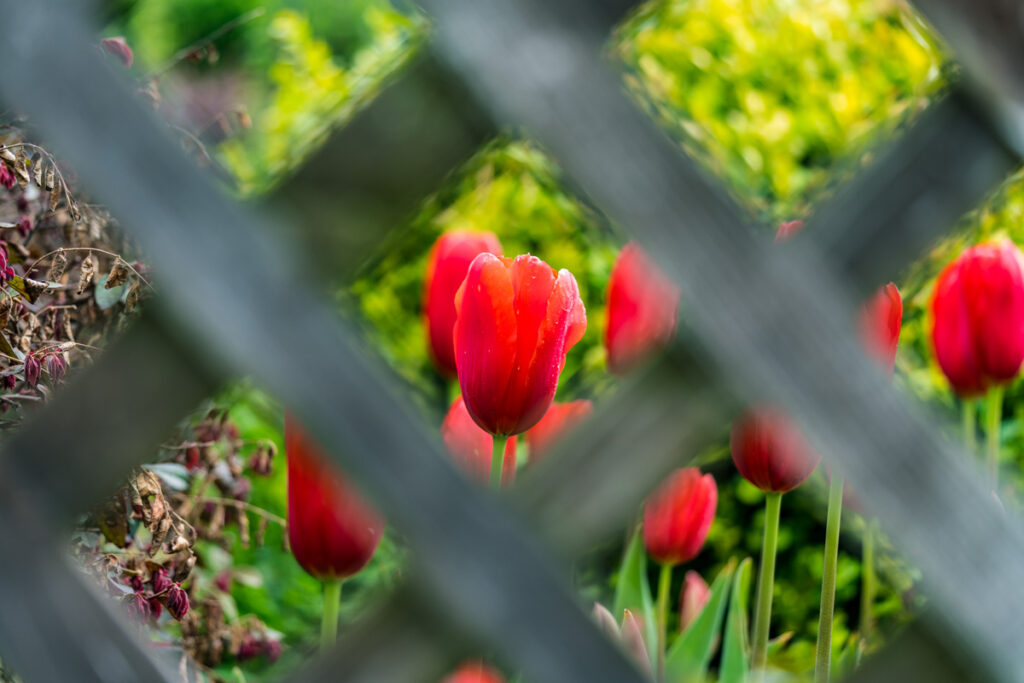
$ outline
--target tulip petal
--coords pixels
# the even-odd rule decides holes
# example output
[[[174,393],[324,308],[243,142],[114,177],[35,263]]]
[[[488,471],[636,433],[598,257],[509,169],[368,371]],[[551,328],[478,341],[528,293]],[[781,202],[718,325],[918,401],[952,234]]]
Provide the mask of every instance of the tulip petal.
[[[516,362],[515,352],[517,336],[517,329],[514,311],[514,292],[507,268],[501,259],[489,253],[477,255],[469,268],[466,279],[456,295],[457,317],[454,338],[457,369],[463,396],[472,396],[473,400],[466,403],[467,408],[474,419],[482,428],[494,434],[508,433],[507,420],[503,420],[504,395],[500,388],[508,387]]]

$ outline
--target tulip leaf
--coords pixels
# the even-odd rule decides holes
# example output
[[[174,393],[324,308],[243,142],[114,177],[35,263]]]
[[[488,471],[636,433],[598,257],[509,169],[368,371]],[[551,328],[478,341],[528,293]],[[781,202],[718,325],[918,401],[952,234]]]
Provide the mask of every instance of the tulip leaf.
[[[740,564],[734,578],[728,610],[719,679],[720,683],[745,683],[748,677],[750,652],[748,640],[748,600],[752,562],[750,558],[746,558]]]
[[[720,572],[712,584],[708,601],[698,617],[674,643],[667,653],[665,667],[665,681],[686,683],[690,681],[700,681],[706,678],[708,668],[716,647],[721,629],[730,588],[731,579],[736,569],[736,562],[733,558]]]
[[[656,663],[656,648],[657,635],[654,604],[647,574],[647,558],[642,533],[638,530],[634,535],[620,567],[614,605],[613,614],[617,621],[621,621],[625,610],[630,610],[633,614],[642,616],[643,635],[653,667]]]
[[[839,653],[833,653],[833,657],[831,663],[831,676],[832,680],[837,680],[851,673],[856,669],[860,662],[862,651],[862,644],[861,639],[858,633],[853,633],[841,647]]]

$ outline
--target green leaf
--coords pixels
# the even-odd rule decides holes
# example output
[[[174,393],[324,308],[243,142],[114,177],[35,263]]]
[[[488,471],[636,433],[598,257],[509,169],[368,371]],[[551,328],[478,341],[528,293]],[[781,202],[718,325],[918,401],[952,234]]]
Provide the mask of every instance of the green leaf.
[[[657,637],[655,609],[647,574],[647,558],[642,533],[638,530],[634,535],[620,567],[614,605],[613,616],[620,621],[626,608],[642,618],[644,639],[652,662],[652,667],[656,666],[656,649]]]
[[[858,633],[853,633],[843,645],[836,656],[835,652],[831,662],[831,676],[832,680],[838,680],[853,672],[856,669],[860,662],[862,651],[862,645],[860,637]]]
[[[8,285],[31,303],[35,303],[39,295],[47,289],[47,283],[15,275],[9,280]]]
[[[110,308],[120,301],[126,293],[127,285],[123,284],[107,289],[105,284],[109,274],[100,277],[94,289],[94,298],[98,307],[102,310],[106,310]]]
[[[732,576],[736,568],[736,561],[731,559],[716,578],[712,585],[710,598],[699,616],[673,644],[666,656],[665,680],[674,683],[683,683],[702,680],[706,677],[709,664],[714,653],[722,626]]]
[[[749,673],[749,661],[750,653],[748,639],[748,600],[752,562],[750,558],[746,558],[740,564],[734,578],[726,625],[719,679],[720,683],[745,683]]]

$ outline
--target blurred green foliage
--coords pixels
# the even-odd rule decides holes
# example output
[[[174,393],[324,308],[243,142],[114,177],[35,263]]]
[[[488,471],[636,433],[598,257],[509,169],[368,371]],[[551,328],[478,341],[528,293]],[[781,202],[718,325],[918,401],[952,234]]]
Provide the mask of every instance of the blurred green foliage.
[[[688,151],[726,180],[736,196],[763,219],[773,223],[807,215],[810,207],[836,180],[836,166],[856,164],[868,145],[892,130],[927,103],[928,98],[942,83],[942,56],[928,30],[902,2],[890,0],[662,0],[644,5],[619,28],[615,49],[628,66],[627,82],[669,130],[678,136]]]
[[[329,44],[316,38],[308,17],[292,10],[282,10],[271,17],[269,32],[274,44],[276,58],[269,71],[272,93],[263,107],[257,110],[251,129],[243,135],[229,139],[219,147],[221,158],[236,177],[241,193],[248,194],[266,191],[322,144],[331,130],[346,121],[378,92],[385,77],[395,71],[412,53],[409,42],[420,34],[420,22],[388,8],[371,5],[363,18],[371,34],[371,42],[356,53],[347,68],[335,63]]]

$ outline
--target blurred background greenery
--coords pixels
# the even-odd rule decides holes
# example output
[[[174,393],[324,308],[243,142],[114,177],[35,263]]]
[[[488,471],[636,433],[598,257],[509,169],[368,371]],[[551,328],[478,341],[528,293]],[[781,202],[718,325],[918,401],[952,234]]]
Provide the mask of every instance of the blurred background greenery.
[[[902,0],[662,0],[643,5],[624,20],[609,39],[609,54],[620,62],[625,85],[683,149],[721,178],[743,206],[771,231],[782,220],[806,217],[834,186],[872,159],[872,146],[905,127],[956,75],[932,32]],[[430,32],[428,23],[415,9],[378,0],[121,0],[107,4],[108,35],[125,34],[139,59],[134,71],[141,79],[162,71],[180,50],[239,17],[250,18],[216,42],[217,58],[183,63],[159,75],[169,117],[200,127],[211,114],[245,110],[252,125],[212,144],[213,156],[241,196],[272,197],[271,190],[396,74]],[[337,292],[338,309],[355,318],[368,341],[395,371],[427,419],[438,425],[456,389],[433,372],[419,306],[427,251],[440,232],[461,227],[497,232],[508,254],[530,252],[577,275],[590,321],[584,340],[570,352],[558,397],[601,399],[616,386],[603,367],[604,291],[615,254],[627,237],[568,191],[556,163],[532,142],[505,134],[487,145],[452,174],[364,265],[355,280]],[[935,274],[966,244],[1001,233],[1023,240],[1024,177],[1018,173],[899,280],[906,307],[895,381],[936,410],[952,415],[957,407],[929,352],[925,312]],[[320,602],[319,589],[282,549],[273,527],[259,549],[228,548],[233,564],[261,577],[233,584],[232,597],[240,614],[254,613],[285,637],[283,660],[269,671],[259,662],[244,665],[249,680],[286,673],[315,644]],[[793,642],[777,663],[800,671],[812,660],[824,531],[824,482],[819,472],[809,484],[784,498],[773,633],[793,632]],[[709,580],[731,556],[757,555],[761,543],[763,495],[737,476],[729,460],[725,428],[720,443],[699,456],[703,467],[715,474],[720,486],[719,512],[706,549],[692,565]],[[882,584],[876,609],[883,633],[890,634],[920,607],[916,573],[883,540],[879,561]],[[842,642],[858,620],[861,515],[846,512],[839,570],[836,642]],[[218,397],[247,438],[271,438],[281,445],[281,408],[255,388],[241,383]],[[365,596],[396,582],[402,567],[400,545],[390,536],[368,570],[345,589],[344,618],[359,610]],[[622,542],[614,538],[576,565],[575,573],[581,594],[610,604]],[[1002,452],[1019,491],[1023,403],[1018,384],[1008,392]],[[282,515],[286,510],[283,466],[270,479],[254,481],[252,503]],[[223,549],[209,548],[202,559],[213,567],[224,562]]]

